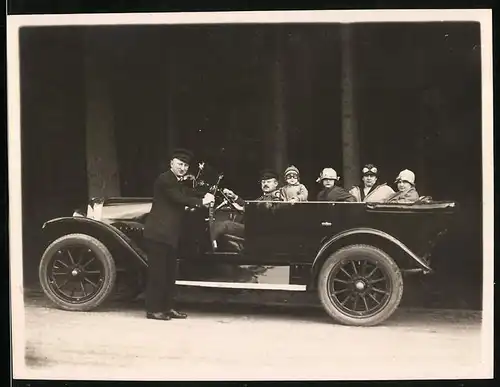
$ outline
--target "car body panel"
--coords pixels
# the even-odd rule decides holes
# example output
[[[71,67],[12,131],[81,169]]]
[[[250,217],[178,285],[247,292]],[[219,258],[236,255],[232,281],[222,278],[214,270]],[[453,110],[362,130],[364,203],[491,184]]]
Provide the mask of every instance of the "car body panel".
[[[185,230],[179,244],[179,256],[180,262],[178,284],[215,287],[262,288],[289,290],[304,290],[313,283],[314,274],[332,248],[342,241],[355,237],[375,236],[381,239],[372,239],[374,244],[383,239],[389,242],[410,259],[401,265],[401,269],[431,271],[427,258],[438,238],[445,230],[450,217],[456,210],[456,202],[439,202],[428,204],[387,204],[331,202],[301,202],[297,203],[256,201],[246,201],[244,217],[245,229],[244,248],[242,252],[212,250],[209,232],[208,209],[187,211],[183,226]],[[143,234],[144,222],[151,208],[152,198],[110,198],[105,200],[97,198],[90,201],[85,215],[54,219],[45,223],[44,228],[48,242],[68,233],[85,233],[100,239],[126,266],[129,261],[146,269],[147,263]],[[241,218],[241,214],[229,207],[216,211],[216,220]]]
[[[409,254],[414,256],[416,262],[422,266],[428,254],[439,234],[445,230],[455,209],[456,204],[452,202],[422,205],[376,205],[363,203],[313,202],[296,203],[274,202],[248,202],[245,217],[246,230],[245,239],[247,253],[253,257],[264,256],[263,260],[275,259],[282,262],[312,264],[316,258],[319,249],[328,241],[350,230],[356,230],[361,235],[364,229],[390,240],[398,245]]]

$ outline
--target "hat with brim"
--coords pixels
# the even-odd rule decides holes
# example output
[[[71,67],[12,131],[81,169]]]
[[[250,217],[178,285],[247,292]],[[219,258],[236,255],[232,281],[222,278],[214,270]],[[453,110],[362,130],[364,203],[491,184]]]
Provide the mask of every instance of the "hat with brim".
[[[408,183],[413,186],[415,185],[414,183],[406,179],[403,179],[399,178],[395,180],[395,182],[396,184],[400,182],[404,182]]]
[[[340,178],[337,174],[337,172],[332,168],[324,168],[321,173],[319,178],[315,181],[317,182],[321,182],[321,181],[326,179],[331,180],[339,180]]]
[[[184,148],[177,148],[172,152],[171,159],[175,158],[185,163],[189,164],[193,158],[194,157],[193,153],[189,150]]]
[[[274,170],[270,169],[264,169],[260,174],[260,180],[277,179],[278,179],[278,175]]]
[[[413,186],[415,185],[415,174],[411,171],[407,169],[406,169],[402,171],[401,171],[397,177],[395,181],[397,183],[400,181],[408,182],[409,183]]]

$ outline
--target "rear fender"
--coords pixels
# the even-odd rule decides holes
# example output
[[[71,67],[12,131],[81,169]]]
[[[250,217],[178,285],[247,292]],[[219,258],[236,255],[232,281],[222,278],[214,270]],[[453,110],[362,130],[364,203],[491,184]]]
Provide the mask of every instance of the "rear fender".
[[[389,234],[379,230],[370,228],[358,228],[347,230],[329,238],[325,238],[313,262],[312,268],[313,272],[312,278],[315,282],[316,277],[324,262],[331,253],[347,245],[361,243],[368,244],[383,250],[391,256],[396,262],[402,271],[420,271],[424,273],[428,273],[432,272],[432,268],[421,258],[414,253],[402,242]]]
[[[118,264],[125,260],[128,263],[137,264],[141,267],[147,267],[147,258],[145,252],[133,241],[121,231],[110,225],[85,217],[64,217],[51,220],[45,223],[42,228],[47,244],[62,236],[74,233],[82,233],[94,237],[103,243],[110,251],[113,257]]]

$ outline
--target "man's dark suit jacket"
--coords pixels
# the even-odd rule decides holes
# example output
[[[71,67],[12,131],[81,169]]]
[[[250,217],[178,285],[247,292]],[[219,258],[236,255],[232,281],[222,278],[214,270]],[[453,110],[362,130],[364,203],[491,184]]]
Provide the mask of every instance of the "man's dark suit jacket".
[[[180,182],[171,170],[169,170],[158,177],[154,185],[154,194],[152,207],[145,224],[144,233],[144,237],[159,242],[165,243],[177,248],[181,231],[183,218],[185,214],[185,206],[196,207],[202,207],[202,199],[198,197],[194,191]]]

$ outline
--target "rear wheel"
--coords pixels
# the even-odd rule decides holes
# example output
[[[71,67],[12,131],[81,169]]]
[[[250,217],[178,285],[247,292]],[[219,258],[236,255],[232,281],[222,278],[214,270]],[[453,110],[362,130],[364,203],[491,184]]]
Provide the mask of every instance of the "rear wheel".
[[[351,245],[338,250],[327,259],[320,271],[318,279],[318,291],[321,302],[325,310],[333,319],[342,324],[360,326],[373,326],[381,323],[391,316],[399,305],[403,292],[403,281],[401,272],[392,258],[380,249],[367,245]]]
[[[103,303],[111,294],[116,278],[115,262],[106,246],[98,240],[88,235],[82,234],[69,234],[56,240],[49,245],[43,255],[39,267],[39,279],[43,290],[47,297],[61,309],[72,311],[87,311],[95,308]]]

